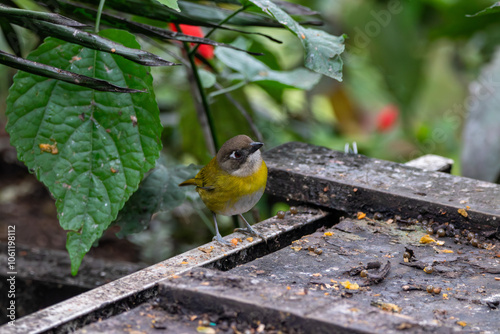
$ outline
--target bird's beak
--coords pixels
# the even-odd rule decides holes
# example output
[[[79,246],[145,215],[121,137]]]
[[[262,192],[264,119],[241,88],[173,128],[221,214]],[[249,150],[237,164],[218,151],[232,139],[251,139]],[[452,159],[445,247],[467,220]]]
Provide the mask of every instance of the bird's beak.
[[[253,142],[250,144],[249,153],[250,154],[251,154],[255,152],[261,148],[264,144],[260,142]]]

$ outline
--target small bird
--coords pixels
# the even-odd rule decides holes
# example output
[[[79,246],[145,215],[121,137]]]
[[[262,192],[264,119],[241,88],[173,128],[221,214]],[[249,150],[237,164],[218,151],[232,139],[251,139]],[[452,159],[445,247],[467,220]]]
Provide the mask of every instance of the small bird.
[[[192,178],[180,183],[179,186],[196,185],[196,190],[208,209],[212,212],[215,225],[216,234],[213,239],[223,244],[230,244],[220,236],[216,216],[218,214],[228,216],[239,215],[246,224],[246,228],[240,228],[235,230],[256,236],[261,237],[241,215],[254,207],[260,199],[265,189],[267,181],[267,167],[259,150],[264,144],[260,142],[255,142],[249,137],[245,135],[238,135],[225,142],[220,149],[215,157]]]

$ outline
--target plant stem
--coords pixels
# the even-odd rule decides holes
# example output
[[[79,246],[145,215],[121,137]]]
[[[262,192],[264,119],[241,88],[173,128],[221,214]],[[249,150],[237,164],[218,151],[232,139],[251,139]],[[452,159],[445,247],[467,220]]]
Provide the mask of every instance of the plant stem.
[[[199,117],[202,128],[204,128],[205,135],[205,139],[207,142],[207,146],[211,154],[214,156],[216,152],[220,147],[218,143],[217,136],[215,131],[215,127],[210,108],[205,91],[202,85],[200,77],[195,63],[195,59],[194,54],[191,54],[190,51],[189,43],[183,41],[183,46],[185,50],[190,64],[192,77],[196,85],[196,89],[198,94],[201,101],[201,106],[203,107],[204,117],[202,117],[199,113]],[[176,24],[177,31],[182,32],[178,24]],[[208,125],[208,128],[203,124],[204,118],[206,119],[206,125]],[[209,133],[209,136],[206,135]]]
[[[99,28],[100,24],[101,16],[105,2],[105,0],[100,0],[100,1],[97,12],[96,19],[95,27],[94,32],[97,33],[99,32]]]
[[[213,33],[222,25],[241,12],[245,10],[248,6],[249,5],[244,5],[229,15],[224,19],[220,21],[217,25],[207,32],[207,34],[203,38],[207,38]],[[190,56],[194,55],[198,49],[200,45],[200,43],[199,43],[194,46],[194,48],[190,51],[189,56]]]

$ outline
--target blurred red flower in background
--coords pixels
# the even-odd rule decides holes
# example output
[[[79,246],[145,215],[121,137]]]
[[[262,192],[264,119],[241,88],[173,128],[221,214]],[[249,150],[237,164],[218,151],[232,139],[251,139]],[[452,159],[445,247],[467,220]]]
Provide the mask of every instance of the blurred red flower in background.
[[[395,125],[397,121],[399,115],[399,111],[398,107],[392,104],[388,104],[381,109],[378,113],[376,117],[376,127],[377,131],[382,132],[386,132],[391,130]]]
[[[183,24],[179,24],[179,29],[180,27],[181,32],[187,35],[198,37],[204,37],[201,27]],[[198,48],[197,53],[203,57],[208,60],[213,59],[214,55],[214,46],[205,44],[201,44]],[[177,32],[177,28],[176,28],[175,24],[171,23],[169,25],[171,30]],[[192,47],[195,43],[191,43]]]

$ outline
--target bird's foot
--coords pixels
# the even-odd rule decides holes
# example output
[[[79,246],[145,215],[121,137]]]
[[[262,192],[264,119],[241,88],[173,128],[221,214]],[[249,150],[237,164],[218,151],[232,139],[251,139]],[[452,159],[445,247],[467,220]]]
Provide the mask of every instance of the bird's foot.
[[[212,240],[217,242],[225,246],[230,246],[231,244],[231,243],[223,239],[221,235],[219,234],[218,234],[214,236]]]

